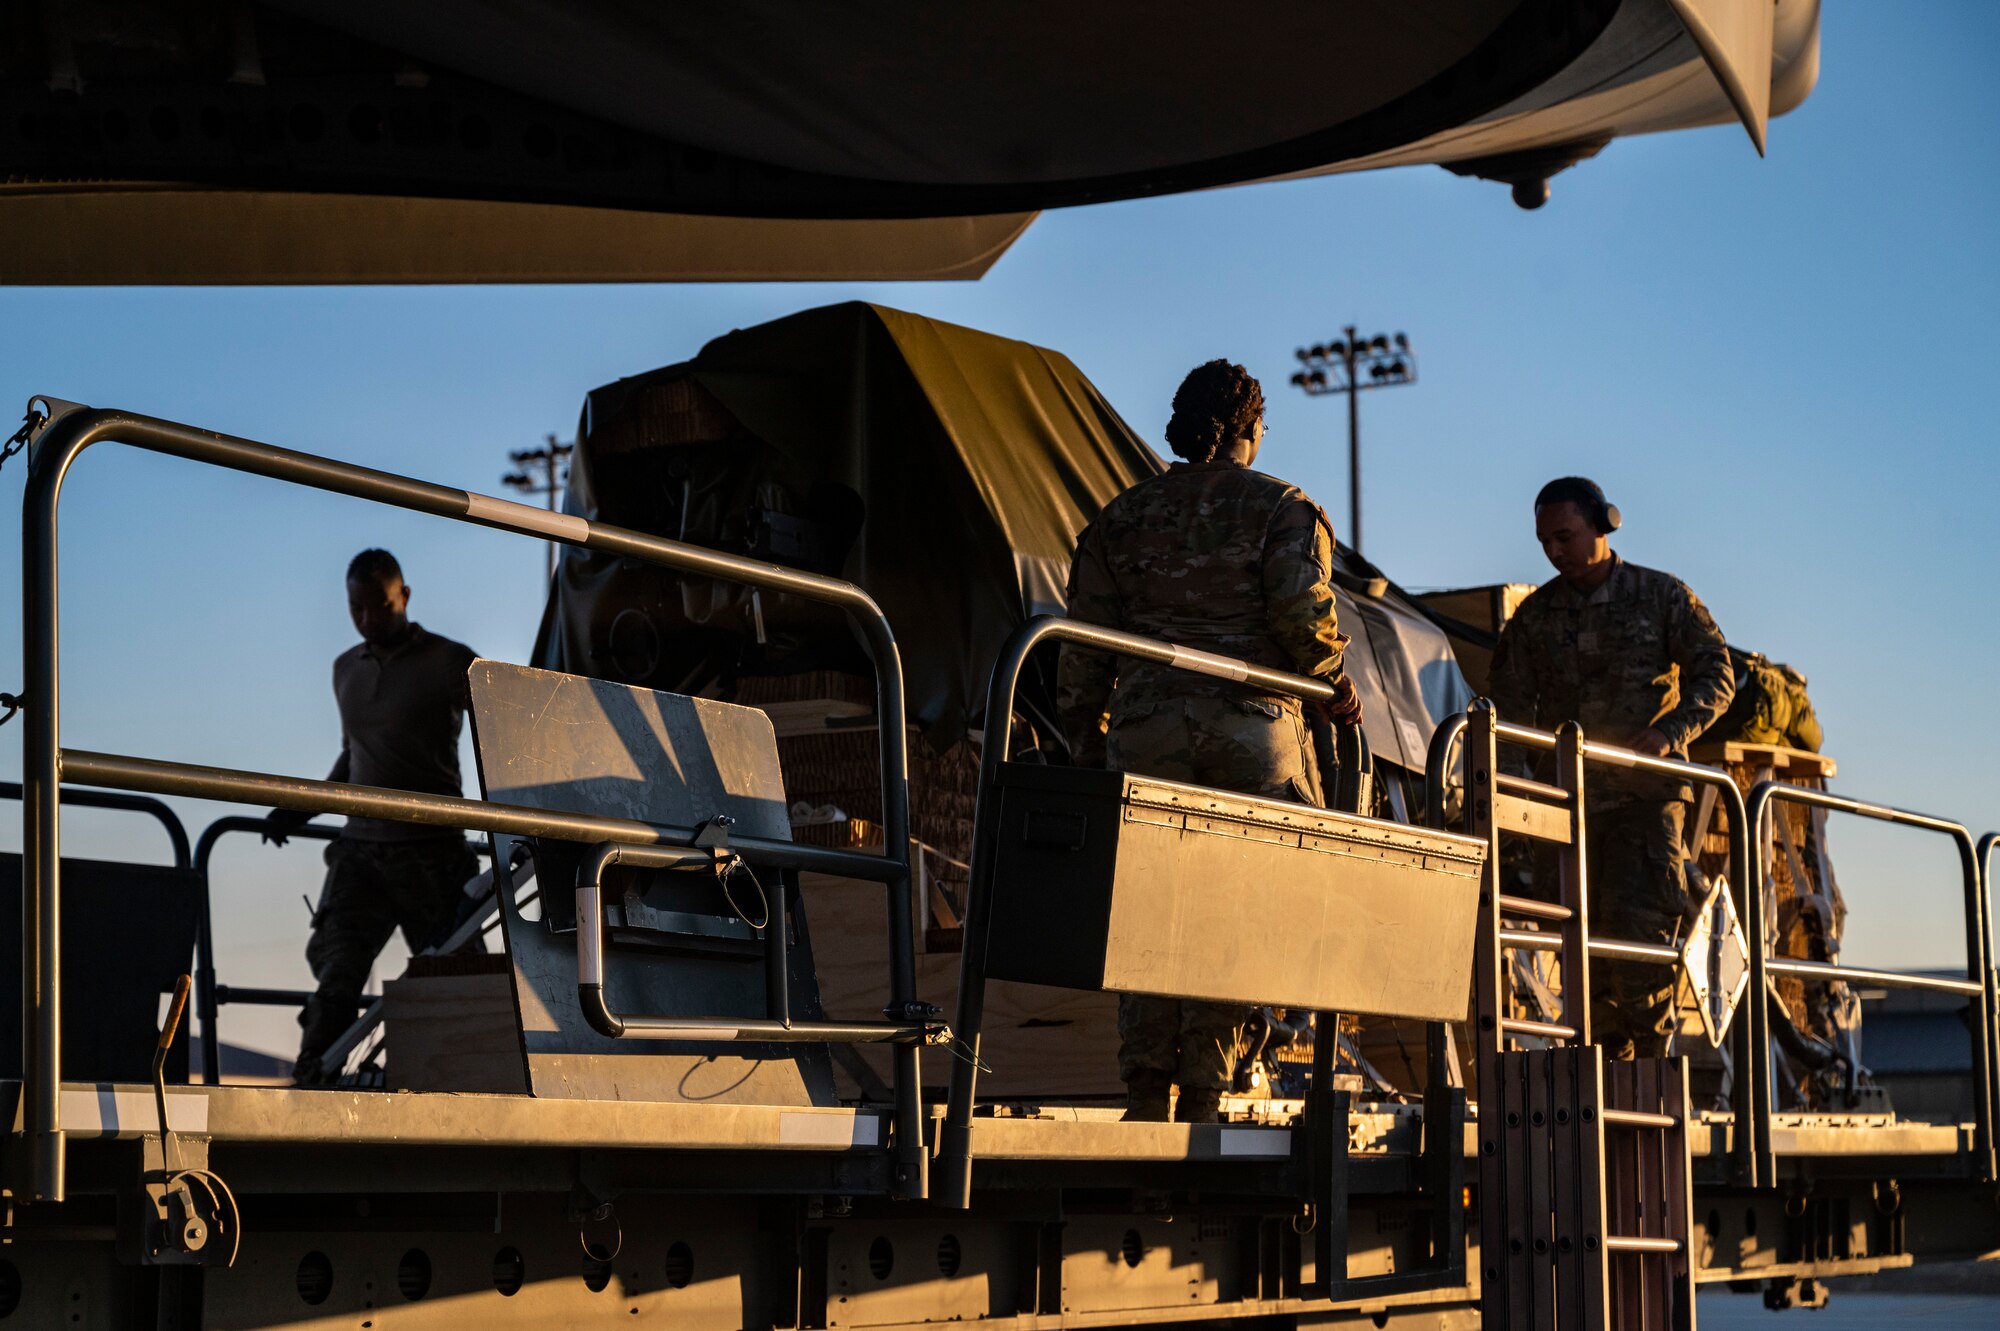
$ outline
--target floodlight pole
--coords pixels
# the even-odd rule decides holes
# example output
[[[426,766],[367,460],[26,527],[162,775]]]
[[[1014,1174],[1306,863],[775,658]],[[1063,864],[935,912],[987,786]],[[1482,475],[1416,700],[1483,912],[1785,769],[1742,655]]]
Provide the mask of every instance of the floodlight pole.
[[[1405,334],[1360,339],[1355,325],[1347,325],[1340,340],[1297,350],[1297,358],[1308,368],[1292,374],[1291,383],[1312,396],[1344,392],[1348,402],[1350,519],[1347,531],[1348,545],[1359,554],[1362,548],[1361,489],[1358,394],[1361,390],[1416,382],[1416,360]],[[1359,372],[1366,367],[1373,382],[1361,384]]]
[[[1344,328],[1345,337],[1343,341],[1349,432],[1350,512],[1349,539],[1352,547],[1358,554],[1362,548],[1361,465],[1359,447],[1358,391],[1355,372],[1356,326],[1350,324]]]

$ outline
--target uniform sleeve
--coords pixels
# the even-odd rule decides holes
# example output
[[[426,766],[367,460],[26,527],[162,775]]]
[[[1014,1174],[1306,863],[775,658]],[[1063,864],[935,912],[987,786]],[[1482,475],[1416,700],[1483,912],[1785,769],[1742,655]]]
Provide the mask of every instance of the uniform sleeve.
[[[1501,629],[1491,662],[1486,693],[1497,709],[1501,720],[1515,724],[1533,726],[1537,724],[1537,689],[1527,644],[1531,629],[1523,623],[1534,612],[1524,605]]]
[[[1703,603],[1684,584],[1675,583],[1670,592],[1666,618],[1669,655],[1680,671],[1680,704],[1654,726],[1679,750],[1698,738],[1726,712],[1734,696],[1734,675],[1722,633]]]
[[[1078,766],[1102,767],[1105,757],[1105,716],[1116,675],[1116,658],[1111,654],[1064,644],[1060,652],[1057,680],[1057,702],[1060,719],[1070,744],[1073,760]],[[1067,587],[1067,605],[1069,618],[1112,628],[1124,628],[1122,606],[1108,566],[1104,560],[1095,526],[1087,527],[1079,538],[1073,557]]]
[[[1333,554],[1330,524],[1316,505],[1300,497],[1283,505],[1273,517],[1266,534],[1263,571],[1263,585],[1269,633],[1287,654],[1295,674],[1333,680],[1341,675],[1347,638],[1339,632],[1332,578]]]

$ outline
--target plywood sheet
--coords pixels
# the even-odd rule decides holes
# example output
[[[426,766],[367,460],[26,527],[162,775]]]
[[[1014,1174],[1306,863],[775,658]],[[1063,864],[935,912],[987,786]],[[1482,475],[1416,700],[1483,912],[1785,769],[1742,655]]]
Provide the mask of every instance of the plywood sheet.
[[[990,1071],[980,1077],[980,1099],[1062,1099],[1123,1097],[1124,1087],[1117,1074],[1116,995],[995,981],[988,984],[981,1059]],[[801,893],[808,904],[824,1002],[832,1019],[877,1018],[887,997],[887,920],[882,886],[808,873],[801,878]],[[918,996],[940,1006],[950,1021],[956,1010],[960,955],[955,952],[935,952],[918,956]],[[854,1098],[889,1082],[890,1056],[885,1048],[857,1047],[861,1076],[846,1057],[836,1061],[836,1080],[843,1098]],[[950,1053],[926,1049],[923,1068],[926,1085],[939,1093],[950,1072]]]

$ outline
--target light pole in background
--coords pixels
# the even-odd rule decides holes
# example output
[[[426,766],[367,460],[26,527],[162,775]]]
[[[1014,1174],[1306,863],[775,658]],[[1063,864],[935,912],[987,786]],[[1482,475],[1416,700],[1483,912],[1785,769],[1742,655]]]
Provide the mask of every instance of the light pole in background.
[[[554,433],[545,436],[545,444],[538,448],[511,451],[509,457],[517,469],[501,477],[503,484],[526,496],[546,498],[546,508],[555,512],[567,475],[565,464],[574,450],[574,443],[559,443]],[[557,545],[551,541],[548,545],[548,576],[553,579],[557,558]]]
[[[1405,333],[1378,334],[1369,339],[1359,338],[1355,326],[1346,326],[1343,338],[1298,349],[1296,355],[1304,368],[1292,375],[1290,381],[1311,397],[1344,392],[1348,397],[1350,497],[1349,546],[1359,554],[1362,547],[1358,396],[1359,391],[1416,383],[1417,362]]]

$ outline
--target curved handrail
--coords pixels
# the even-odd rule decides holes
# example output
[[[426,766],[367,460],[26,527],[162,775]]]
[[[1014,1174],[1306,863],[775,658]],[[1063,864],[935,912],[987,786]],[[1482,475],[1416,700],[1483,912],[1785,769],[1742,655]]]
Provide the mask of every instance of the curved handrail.
[[[183,823],[170,807],[158,799],[115,791],[95,790],[70,786],[60,792],[63,802],[80,806],[143,813],[160,821],[169,837],[175,868],[184,870],[192,867],[188,837]],[[25,801],[24,786],[15,782],[0,782],[0,799]]]
[[[617,1013],[609,1004],[605,982],[603,880],[606,871],[615,865],[659,869],[725,868],[731,852],[707,847],[645,846],[606,842],[593,846],[578,866],[575,885],[578,1004],[588,1024],[606,1038],[706,1039],[736,1042],[814,1043],[827,1044],[930,1042],[941,1032],[934,1021],[867,1023],[791,1019],[787,1000],[786,887],[781,879],[766,889],[767,1000],[770,1008],[765,1019]]]
[[[29,976],[24,1104],[32,1197],[57,1202],[64,1196],[65,1145],[60,1116],[60,819],[57,801],[67,759],[61,748],[57,533],[62,486],[73,463],[93,443],[108,441],[291,483],[707,576],[789,593],[837,606],[849,612],[863,633],[876,669],[882,765],[885,878],[892,1006],[905,1013],[916,1009],[913,911],[908,860],[907,722],[901,661],[888,619],[867,591],[850,583],[501,499],[131,413],[83,407],[38,396],[52,411],[29,447],[29,472],[23,498],[24,680],[24,962]],[[926,1191],[919,1066],[914,1046],[897,1046],[895,1187],[900,1195],[921,1196]]]
[[[1463,711],[1449,717],[1435,729],[1427,750],[1425,769],[1425,790],[1428,819],[1435,828],[1444,830],[1446,822],[1444,793],[1448,786],[1451,762],[1469,726],[1469,715]]]
[[[1583,762],[1674,777],[1715,789],[1727,812],[1730,834],[1730,875],[1733,898],[1747,934],[1760,939],[1764,931],[1760,867],[1751,855],[1751,826],[1744,794],[1726,771],[1681,759],[1656,757],[1619,746],[1581,739],[1576,748]],[[1734,1135],[1736,1180],[1752,1185],[1775,1176],[1775,1159],[1770,1146],[1768,1110],[1771,1100],[1770,1037],[1765,1003],[1752,1000],[1733,1038],[1737,1062],[1745,1068],[1748,1093],[1737,1118],[1749,1128]],[[1452,762],[1471,721],[1468,713],[1458,713],[1439,724],[1427,749],[1425,768],[1428,811],[1434,826],[1444,826],[1444,798]],[[1557,734],[1494,719],[1494,734],[1499,740],[1539,751],[1556,751],[1560,741]],[[1752,947],[1748,986],[1753,995],[1765,993],[1766,973],[1762,947]],[[1612,944],[1634,957],[1641,954],[1629,944]],[[1474,707],[1492,704],[1478,699]]]
[[[1750,792],[1749,807],[1757,847],[1769,844],[1774,806],[1781,802],[1820,808],[1943,835],[1950,839],[1959,851],[1965,900],[1967,955],[1967,979],[1964,985],[1927,983],[1922,978],[1884,971],[1851,972],[1855,978],[1922,988],[1945,988],[1973,998],[1974,1019],[1968,1023],[1972,1059],[1975,1123],[1974,1153],[1984,1180],[2000,1178],[1996,1165],[1996,1114],[1995,1057],[1991,1046],[1996,999],[1992,959],[1990,899],[1984,865],[1994,837],[1990,834],[1976,845],[1966,826],[1952,820],[1772,780],[1759,782]],[[1836,980],[1851,968],[1812,963],[1806,968],[1781,962],[1771,968]],[[1763,953],[1767,942],[1761,930],[1753,939],[1753,959]]]
[[[1014,698],[1029,655],[1044,642],[1062,641],[1316,701],[1332,701],[1335,690],[1325,682],[1051,614],[1027,619],[1003,644],[990,677],[984,712],[985,724],[965,915],[959,993],[952,1028],[960,1053],[951,1070],[945,1115],[939,1133],[937,1201],[961,1209],[970,1205],[970,1125],[975,1098],[986,978],[981,943],[991,915],[993,836],[997,823],[987,806],[1011,744]]]
[[[196,841],[193,865],[201,880],[194,986],[196,1013],[201,1034],[203,1075],[206,1084],[220,1084],[219,1008],[224,1001],[218,980],[214,952],[210,864],[216,843],[226,834],[254,832],[274,835],[280,841],[292,838],[330,842],[340,837],[341,829],[323,823],[282,824],[266,816],[228,815],[211,822]],[[264,999],[287,991],[230,988],[232,995],[256,994]],[[476,853],[486,853],[486,843],[474,839],[467,844]],[[254,1000],[244,997],[233,997],[225,1001],[245,1002]]]
[[[202,1043],[202,1069],[204,1081],[211,1085],[220,1084],[219,1005],[213,931],[212,897],[209,868],[215,845],[223,835],[236,832],[280,832],[286,837],[296,836],[310,840],[331,840],[338,836],[338,829],[320,823],[283,827],[268,818],[229,814],[210,823],[198,837],[194,854],[194,867],[201,880],[194,983],[196,1016]]]

